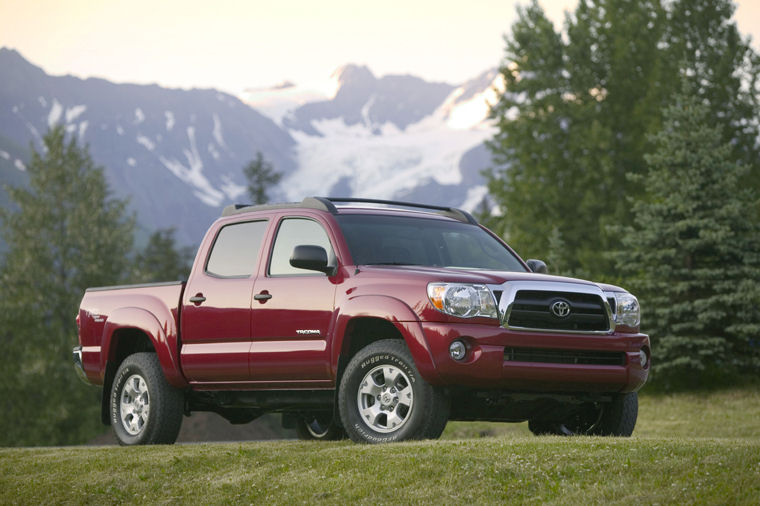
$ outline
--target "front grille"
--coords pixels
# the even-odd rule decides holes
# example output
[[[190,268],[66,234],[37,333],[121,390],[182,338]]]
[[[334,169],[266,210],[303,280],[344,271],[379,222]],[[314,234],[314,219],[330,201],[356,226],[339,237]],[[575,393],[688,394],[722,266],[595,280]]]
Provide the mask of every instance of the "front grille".
[[[504,351],[504,361],[564,364],[603,365],[624,366],[626,361],[625,353],[621,352],[612,352],[581,350],[566,350],[534,348],[514,347],[507,347]]]
[[[507,326],[513,328],[520,328],[557,331],[593,331],[600,332],[610,330],[610,325],[605,304],[600,296],[589,293],[542,291],[534,290],[520,290],[516,293],[507,322]],[[563,317],[552,312],[552,305],[558,302],[565,302],[569,307],[569,314]]]

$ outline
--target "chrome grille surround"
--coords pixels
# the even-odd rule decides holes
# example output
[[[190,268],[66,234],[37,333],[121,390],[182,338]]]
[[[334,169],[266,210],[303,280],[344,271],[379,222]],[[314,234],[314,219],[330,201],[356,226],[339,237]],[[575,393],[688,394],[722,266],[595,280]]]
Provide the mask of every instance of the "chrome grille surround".
[[[502,327],[512,330],[528,332],[541,332],[579,334],[606,335],[613,333],[615,326],[614,315],[604,292],[596,285],[569,282],[541,281],[509,281],[499,285],[489,285],[492,291],[502,291],[499,303],[499,314]],[[520,291],[546,293],[547,297],[562,299],[564,294],[579,294],[598,298],[599,306],[606,317],[607,323],[604,329],[591,330],[587,329],[559,329],[549,327],[512,325],[508,324]]]

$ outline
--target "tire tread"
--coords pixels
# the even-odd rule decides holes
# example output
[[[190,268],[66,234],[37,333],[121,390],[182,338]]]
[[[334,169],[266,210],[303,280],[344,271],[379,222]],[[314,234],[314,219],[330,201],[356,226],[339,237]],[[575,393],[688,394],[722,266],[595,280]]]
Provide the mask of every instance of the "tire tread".
[[[353,356],[345,370],[341,380],[338,395],[338,402],[342,424],[349,437],[356,443],[368,443],[375,442],[366,439],[352,427],[348,407],[354,400],[355,392],[349,392],[347,386],[349,378],[358,373],[363,361],[375,354],[384,353],[392,354],[404,360],[414,371],[424,393],[415,397],[416,408],[425,410],[422,421],[411,431],[398,440],[434,439],[440,437],[448,421],[450,405],[448,397],[444,391],[425,382],[417,370],[410,352],[405,342],[399,339],[384,339],[372,343],[360,350]]]
[[[160,363],[156,354],[151,352],[142,352],[130,355],[122,362],[117,371],[111,394],[112,403],[114,396],[118,396],[121,385],[117,378],[122,378],[122,370],[132,368],[134,372],[139,372],[148,384],[151,397],[149,420],[144,432],[133,437],[121,434],[121,421],[114,419],[110,420],[120,445],[145,444],[172,444],[176,441],[182,423],[184,407],[184,392],[168,384],[163,373]]]

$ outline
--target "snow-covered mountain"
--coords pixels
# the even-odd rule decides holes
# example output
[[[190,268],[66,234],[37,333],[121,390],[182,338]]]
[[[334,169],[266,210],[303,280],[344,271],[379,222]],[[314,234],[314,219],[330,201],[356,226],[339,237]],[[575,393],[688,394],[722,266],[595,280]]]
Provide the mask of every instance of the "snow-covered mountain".
[[[100,79],[81,79],[69,76],[50,76],[12,50],[0,49],[0,136],[9,145],[28,146],[31,141],[39,151],[43,134],[54,124],[64,124],[67,131],[78,136],[80,141],[88,144],[94,160],[105,168],[108,181],[117,196],[128,197],[141,225],[147,229],[176,226],[179,240],[188,244],[198,243],[209,224],[219,215],[221,207],[231,202],[247,200],[241,168],[260,151],[281,170],[288,173],[295,169],[294,140],[270,119],[245,104],[236,97],[213,90],[172,90],[153,85],[116,84]],[[14,165],[21,168],[24,160],[14,161]]]
[[[285,177],[271,196],[296,201],[310,195],[355,196],[402,199],[474,209],[486,192],[480,172],[491,163],[483,142],[494,134],[486,116],[499,74],[493,69],[459,86],[427,82],[414,76],[376,76],[366,67],[347,64],[322,83],[298,86],[287,82],[269,89],[249,90],[239,98],[213,90],[174,90],[151,85],[114,84],[104,80],[49,76],[11,49],[0,50],[0,178],[13,184],[22,175],[29,141],[39,149],[41,137],[50,126],[60,123],[90,146],[94,160],[106,168],[107,177],[118,197],[129,197],[142,226],[148,230],[175,225],[183,242],[194,245],[225,204],[246,201],[242,167],[260,151]]]
[[[281,86],[268,90],[252,90],[245,100],[278,122],[296,141],[297,169],[283,181],[282,191],[289,199],[298,200],[304,195],[360,196],[389,199],[404,199],[463,207],[471,210],[479,204],[486,192],[480,171],[489,166],[490,158],[482,142],[493,135],[494,129],[487,120],[488,104],[494,101],[500,79],[496,70],[490,70],[459,86],[427,82],[414,76],[388,76],[376,78],[367,67],[348,65],[335,71],[329,82],[307,87]]]

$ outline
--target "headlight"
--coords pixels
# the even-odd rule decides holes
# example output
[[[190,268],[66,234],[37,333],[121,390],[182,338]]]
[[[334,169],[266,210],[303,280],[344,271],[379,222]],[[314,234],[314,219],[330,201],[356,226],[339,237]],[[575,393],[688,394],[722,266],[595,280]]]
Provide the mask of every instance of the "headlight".
[[[462,318],[483,317],[497,318],[498,313],[493,295],[487,286],[478,284],[434,283],[430,283],[427,289],[428,297],[435,308],[444,313]]]
[[[615,319],[617,325],[620,325],[634,328],[639,326],[640,322],[640,307],[637,298],[631,294],[626,292],[614,292],[615,302],[616,302]]]

